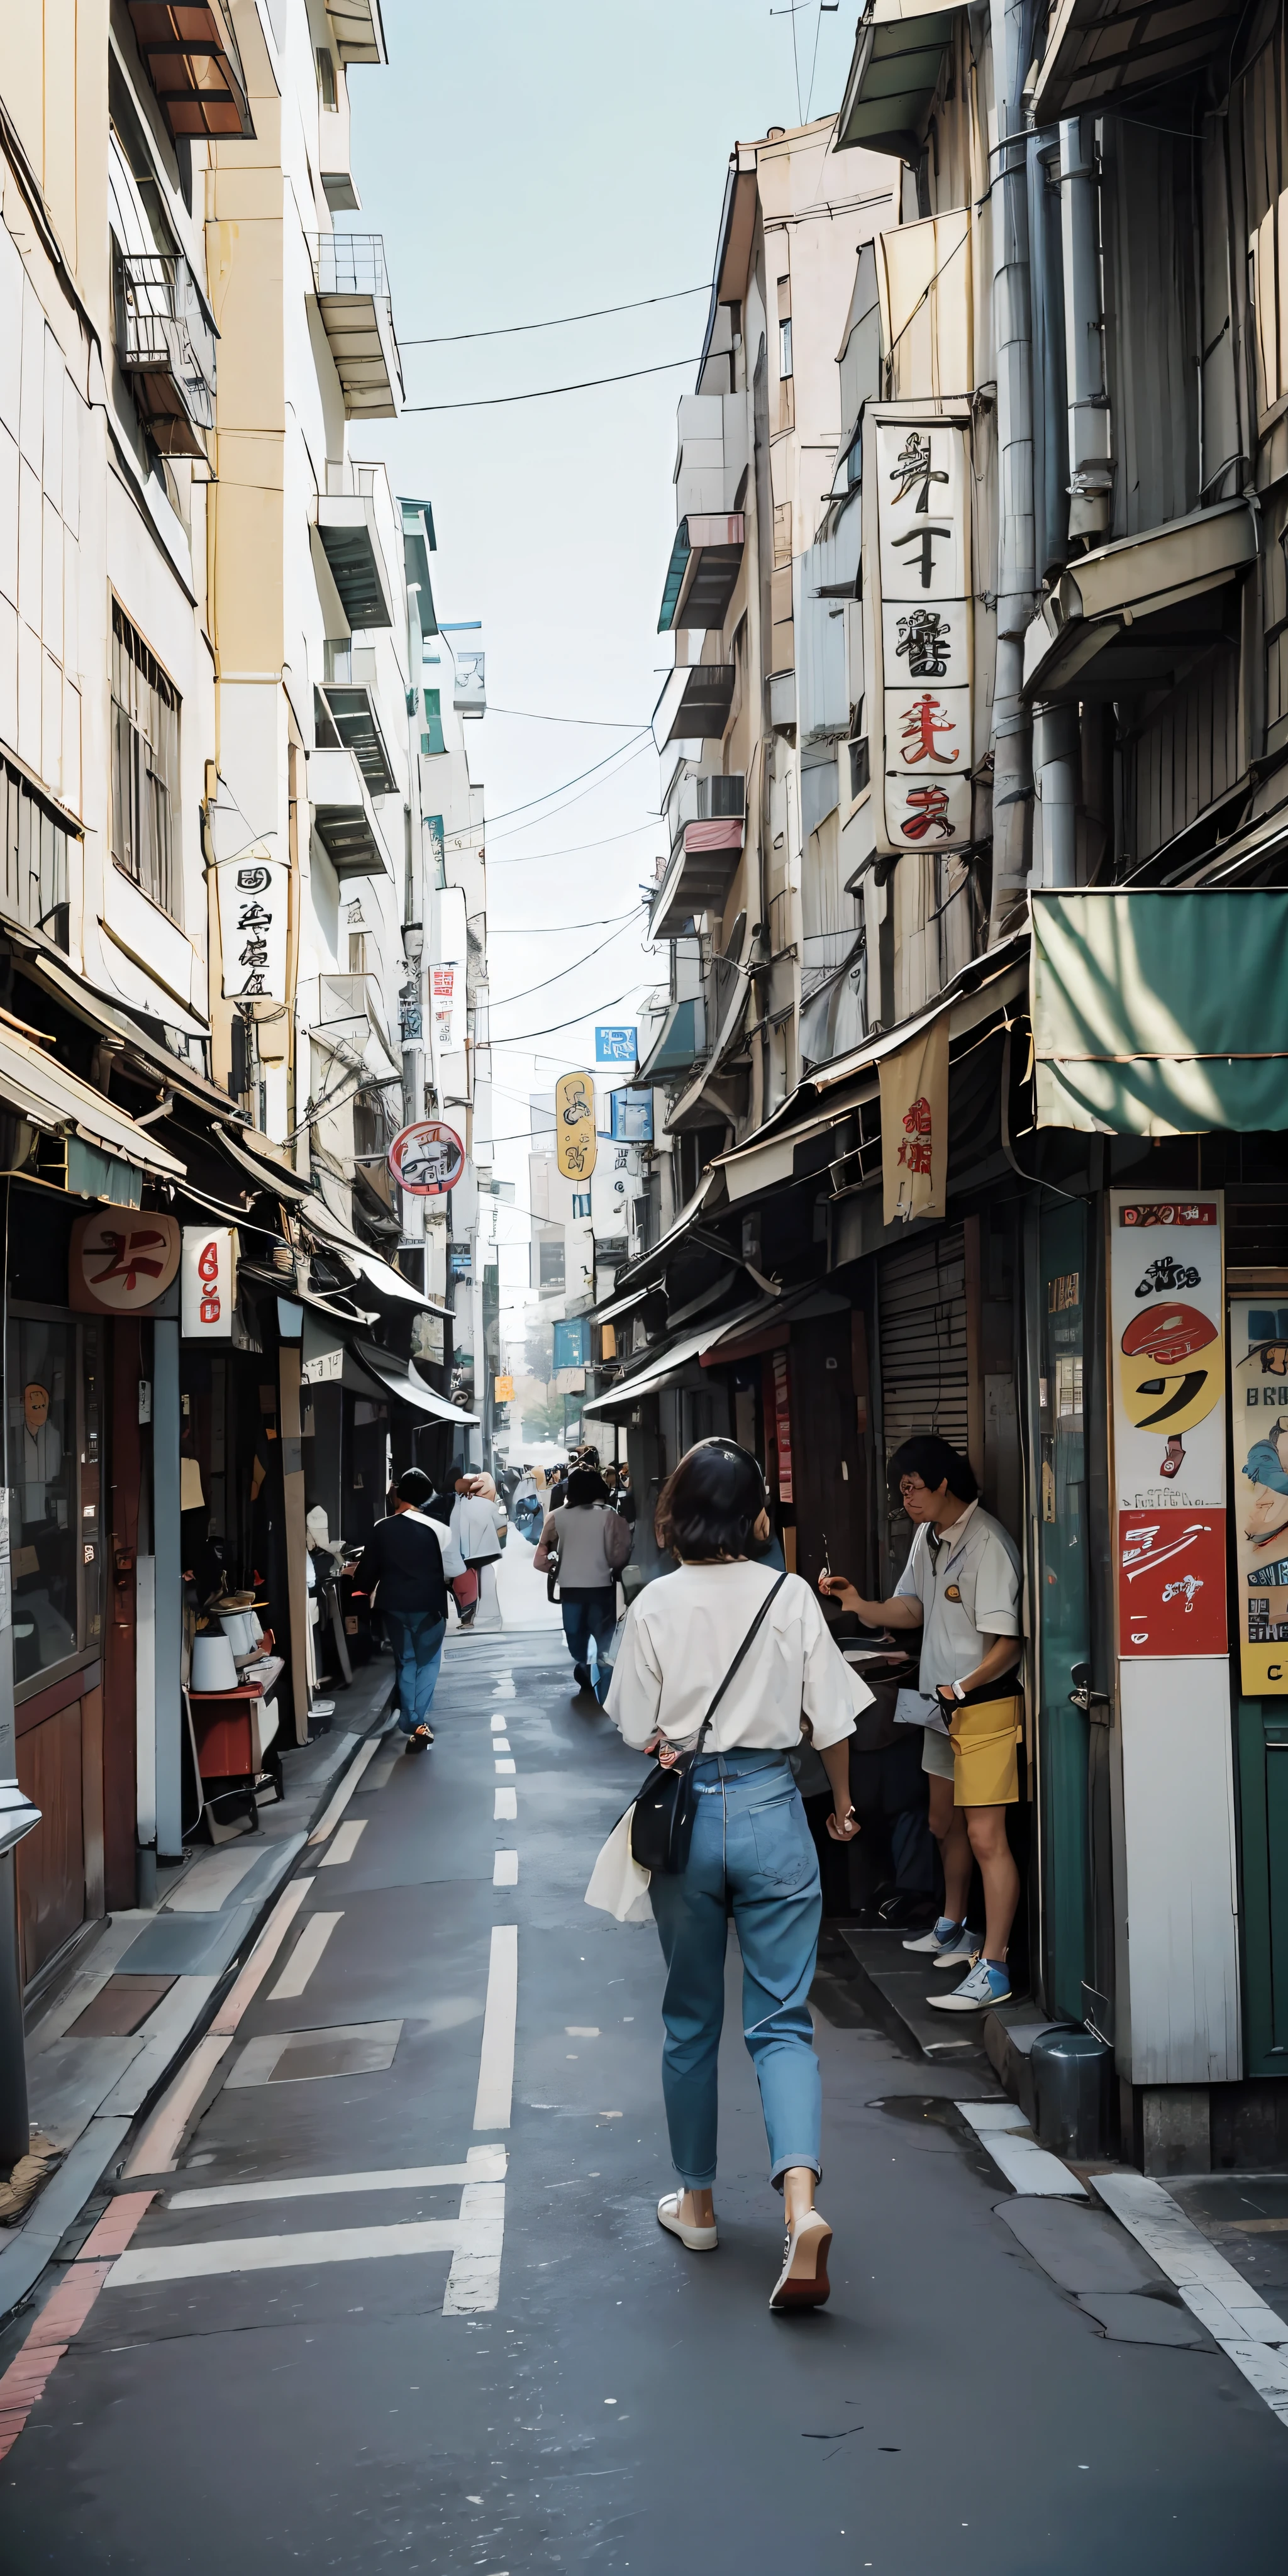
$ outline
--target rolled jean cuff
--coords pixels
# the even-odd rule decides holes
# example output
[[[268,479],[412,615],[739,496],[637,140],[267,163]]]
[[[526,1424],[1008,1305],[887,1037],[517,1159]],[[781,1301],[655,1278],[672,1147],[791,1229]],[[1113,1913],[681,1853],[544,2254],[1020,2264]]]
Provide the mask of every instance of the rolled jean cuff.
[[[700,2191],[713,2189],[716,2178],[716,2167],[700,2177],[686,2173],[677,2165],[672,2166],[682,2190]]]
[[[772,2186],[777,2189],[782,2189],[784,2176],[787,2170],[795,2168],[811,2169],[817,2180],[821,2180],[821,2162],[813,2152],[788,2152],[779,2156],[772,2167],[769,2178]]]

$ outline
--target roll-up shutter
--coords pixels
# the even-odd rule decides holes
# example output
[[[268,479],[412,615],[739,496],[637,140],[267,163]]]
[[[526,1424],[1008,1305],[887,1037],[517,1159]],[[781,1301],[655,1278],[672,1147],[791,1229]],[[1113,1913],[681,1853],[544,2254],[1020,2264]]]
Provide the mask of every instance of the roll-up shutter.
[[[968,1449],[968,1352],[964,1233],[954,1226],[882,1257],[879,1273],[879,1336],[884,1458],[915,1433],[936,1432],[964,1456]]]

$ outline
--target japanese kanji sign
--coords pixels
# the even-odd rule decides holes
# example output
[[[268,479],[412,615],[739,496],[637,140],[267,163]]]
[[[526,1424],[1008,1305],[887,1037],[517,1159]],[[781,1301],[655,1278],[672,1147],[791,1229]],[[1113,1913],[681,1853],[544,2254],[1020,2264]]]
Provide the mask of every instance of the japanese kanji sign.
[[[946,1212],[949,1018],[946,1011],[906,1045],[879,1061],[885,1225],[916,1218],[942,1218]]]
[[[220,864],[217,869],[223,998],[285,1001],[289,879],[289,866],[264,857],[249,857]]]
[[[932,415],[870,405],[865,422],[866,562],[876,569],[869,591],[865,656],[871,684],[873,772],[880,768],[883,786],[874,815],[878,848],[884,853],[957,849],[970,840],[972,825],[972,739],[969,425],[964,415]]]
[[[142,1312],[151,1307],[170,1285],[178,1269],[180,1254],[180,1223],[170,1215],[105,1207],[73,1224],[69,1251],[69,1304],[79,1312]]]
[[[1130,1192],[1111,1193],[1111,1331],[1119,1649],[1122,1658],[1224,1657],[1228,1650],[1226,1602],[1226,1360],[1223,1324],[1222,1199],[1217,1191],[1192,1202],[1144,1201]]]
[[[1288,1307],[1281,1288],[1230,1301],[1229,1313],[1230,1398],[1234,1465],[1234,1559],[1238,1592],[1238,1629],[1243,1690],[1251,1697],[1288,1694]]]
[[[597,1150],[593,1077],[583,1072],[573,1072],[560,1077],[555,1090],[556,1124],[556,1159],[559,1172],[566,1178],[588,1180],[595,1168]]]

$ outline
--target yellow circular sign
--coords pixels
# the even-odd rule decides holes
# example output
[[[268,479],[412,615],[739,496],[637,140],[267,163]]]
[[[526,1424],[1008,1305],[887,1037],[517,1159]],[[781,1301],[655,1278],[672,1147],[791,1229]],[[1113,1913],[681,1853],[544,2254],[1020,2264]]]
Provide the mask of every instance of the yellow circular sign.
[[[1211,1412],[1219,1400],[1223,1385],[1223,1352],[1219,1325],[1190,1305],[1159,1303],[1133,1317],[1121,1339],[1120,1378],[1124,1407],[1130,1420],[1138,1427],[1171,1436],[1189,1430]]]

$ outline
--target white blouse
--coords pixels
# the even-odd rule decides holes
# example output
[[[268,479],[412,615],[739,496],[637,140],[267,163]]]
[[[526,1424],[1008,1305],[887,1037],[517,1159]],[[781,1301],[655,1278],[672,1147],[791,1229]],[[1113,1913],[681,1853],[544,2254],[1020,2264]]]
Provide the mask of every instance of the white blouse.
[[[687,1565],[645,1587],[629,1610],[605,1706],[627,1745],[640,1750],[658,1726],[674,1745],[691,1744],[761,1602],[778,1578],[773,1570],[751,1560],[719,1565]],[[810,1718],[816,1748],[832,1746],[853,1732],[856,1713],[871,1703],[872,1693],[839,1654],[814,1595],[801,1578],[790,1573],[722,1700],[705,1739],[705,1753],[743,1749],[790,1749],[800,1740],[802,1712]]]

